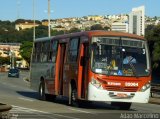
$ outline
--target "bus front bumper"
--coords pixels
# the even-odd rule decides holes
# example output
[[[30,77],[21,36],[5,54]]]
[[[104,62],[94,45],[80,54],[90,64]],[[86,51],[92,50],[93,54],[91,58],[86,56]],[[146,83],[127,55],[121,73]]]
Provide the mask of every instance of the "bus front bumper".
[[[150,88],[149,88],[144,92],[121,92],[113,91],[109,91],[102,89],[100,89],[96,87],[90,83],[89,82],[88,93],[88,100],[93,101],[104,101],[119,102],[129,102],[144,103],[148,103],[150,94]]]

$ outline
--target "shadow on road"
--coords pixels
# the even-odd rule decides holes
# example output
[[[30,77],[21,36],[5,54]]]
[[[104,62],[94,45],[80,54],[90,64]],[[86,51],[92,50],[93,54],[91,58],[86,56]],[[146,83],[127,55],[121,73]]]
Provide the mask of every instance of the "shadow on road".
[[[92,109],[95,110],[93,109],[97,110],[95,109],[102,110],[120,110],[119,107],[111,106],[110,102],[96,102],[86,101],[82,101],[79,103],[79,107],[77,108],[86,109]],[[71,107],[72,106],[68,105],[68,99],[59,97],[57,98],[52,102],[57,103],[61,105],[66,105]],[[130,112],[136,111],[138,110],[134,109],[131,107],[132,108],[128,110],[124,110]]]
[[[114,110],[119,110],[119,109],[118,107],[114,107],[110,105],[110,102],[94,102],[86,101],[82,101],[79,106],[79,108],[88,109],[99,109]],[[55,103],[62,105],[64,105],[71,106],[69,105],[68,104],[68,98],[63,97],[59,97],[59,96],[55,98],[54,98],[51,96],[48,97],[47,95],[47,101]],[[38,99],[38,93],[36,92],[18,91],[17,92],[17,93],[25,97],[36,99]],[[131,107],[131,109],[129,110],[126,111],[138,111],[136,110]]]
[[[23,91],[17,91],[17,93],[25,97],[36,99],[38,99],[38,93],[36,92]]]

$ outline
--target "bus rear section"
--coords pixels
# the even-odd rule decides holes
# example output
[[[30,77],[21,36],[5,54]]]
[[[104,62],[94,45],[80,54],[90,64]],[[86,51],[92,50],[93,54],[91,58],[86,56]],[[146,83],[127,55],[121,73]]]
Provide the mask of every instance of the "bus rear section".
[[[92,37],[91,46],[91,63],[89,75],[88,94],[88,100],[95,101],[109,101],[113,102],[111,104],[120,106],[122,108],[129,109],[131,105],[132,102],[139,103],[147,103],[149,99],[150,93],[150,87],[151,89],[150,83],[151,77],[150,64],[148,48],[146,41],[141,39],[123,37],[119,36],[120,37]]]

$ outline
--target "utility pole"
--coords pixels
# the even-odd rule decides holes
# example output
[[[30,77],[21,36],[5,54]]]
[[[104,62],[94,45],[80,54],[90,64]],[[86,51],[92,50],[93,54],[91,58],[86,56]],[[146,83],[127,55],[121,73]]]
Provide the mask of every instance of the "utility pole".
[[[15,54],[13,50],[12,55],[12,68],[15,68]]]
[[[51,35],[50,26],[50,0],[48,0],[48,37],[52,36]]]
[[[35,41],[35,0],[33,0],[33,41]]]
[[[17,0],[17,19],[20,19],[20,2],[21,1]]]

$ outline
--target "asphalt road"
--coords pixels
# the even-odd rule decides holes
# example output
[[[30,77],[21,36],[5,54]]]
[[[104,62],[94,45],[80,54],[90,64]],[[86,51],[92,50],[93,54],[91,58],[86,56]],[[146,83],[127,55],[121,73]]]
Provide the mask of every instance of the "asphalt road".
[[[108,101],[108,103],[104,102],[98,103],[100,102],[94,102],[90,104],[85,105],[81,108],[77,108],[73,107],[67,105],[67,100],[63,98],[58,97],[55,101],[41,101],[37,99],[38,95],[37,92],[34,91],[29,88],[29,83],[25,82],[23,79],[24,77],[28,77],[29,73],[24,71],[20,73],[20,78],[9,78],[7,77],[7,73],[0,73],[0,103],[3,103],[12,105],[12,110],[10,110],[9,114],[11,118],[17,119],[96,119],[94,118],[101,119],[117,119],[122,118],[126,119],[131,118],[137,119],[135,118],[144,118],[148,117],[148,119],[153,117],[154,119],[159,118],[160,118],[160,105],[152,104],[138,104],[136,103],[132,104],[132,106],[130,110],[120,110],[116,107],[112,107]]]

